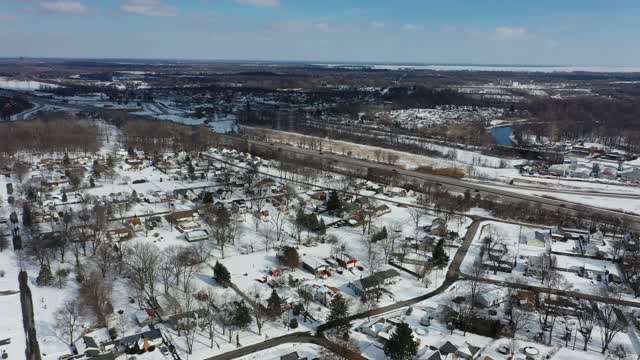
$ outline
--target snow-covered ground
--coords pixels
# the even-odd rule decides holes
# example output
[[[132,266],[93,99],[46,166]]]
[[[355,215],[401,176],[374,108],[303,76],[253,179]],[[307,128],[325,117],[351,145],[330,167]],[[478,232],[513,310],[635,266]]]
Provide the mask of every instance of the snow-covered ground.
[[[290,343],[281,345],[249,355],[238,358],[238,360],[278,360],[282,356],[295,352],[301,358],[314,359],[318,358],[322,354],[323,350],[320,346],[302,343]]]
[[[499,239],[507,245],[508,253],[504,258],[514,258],[516,264],[511,273],[507,273],[499,271],[495,272],[487,270],[482,273],[483,278],[499,281],[506,281],[537,286],[541,286],[540,279],[525,275],[529,256],[539,256],[552,250],[567,253],[567,255],[558,254],[554,255],[556,262],[556,268],[558,272],[566,281],[567,289],[581,293],[595,295],[601,295],[607,288],[606,282],[579,276],[577,273],[579,269],[586,266],[591,269],[599,269],[603,272],[608,271],[615,275],[622,276],[621,272],[617,265],[611,261],[579,257],[575,256],[580,253],[571,250],[577,247],[574,242],[569,241],[565,244],[554,242],[535,241],[535,232],[548,233],[548,228],[524,226],[496,221],[486,221],[481,224],[480,229],[476,234],[461,266],[461,272],[469,274],[473,273],[474,262],[479,258],[484,238],[491,235],[495,239]],[[625,286],[621,295],[625,300],[638,301],[630,290]],[[526,239],[527,243],[518,242],[518,239]]]
[[[16,90],[25,91],[34,91],[42,89],[44,87],[53,87],[51,88],[59,87],[58,85],[36,81],[28,80],[19,80],[9,79],[5,77],[0,77],[0,89]]]

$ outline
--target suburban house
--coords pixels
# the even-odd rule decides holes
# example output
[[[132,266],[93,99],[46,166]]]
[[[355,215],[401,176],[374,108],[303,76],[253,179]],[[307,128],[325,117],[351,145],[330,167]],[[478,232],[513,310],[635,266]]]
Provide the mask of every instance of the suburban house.
[[[144,162],[142,159],[136,158],[127,158],[125,161],[126,164],[132,167],[139,167],[143,166]]]
[[[174,222],[178,223],[182,222],[197,221],[199,220],[199,215],[197,210],[187,210],[183,211],[179,211],[171,213],[171,218]]]
[[[478,295],[477,302],[479,306],[486,307],[494,307],[508,300],[508,294],[502,289],[496,289],[487,292],[483,292]]]
[[[122,241],[129,240],[132,236],[133,235],[132,231],[129,227],[125,227],[125,228],[114,229],[107,232],[107,236],[113,241]]]
[[[310,198],[316,200],[325,202],[327,198],[327,193],[323,191],[319,191],[315,192],[312,192],[308,194]]]
[[[234,200],[231,205],[231,211],[234,213],[240,214],[244,214],[247,212],[248,208],[246,204],[245,200],[239,199],[241,200]]]
[[[640,180],[640,168],[636,167],[633,167],[633,168],[617,172],[621,180],[630,181],[636,181]]]
[[[311,255],[303,255],[301,258],[301,262],[304,269],[316,275],[323,271],[328,271],[328,264],[323,260],[315,256]]]
[[[359,332],[374,338],[377,338],[378,334],[381,332],[390,330],[393,326],[393,324],[387,323],[386,319],[381,317],[382,318],[372,319],[364,322],[358,326],[355,330]]]
[[[339,289],[335,287],[327,285],[318,285],[314,284],[306,286],[306,290],[312,295],[314,301],[315,301],[326,306],[328,306],[333,297],[340,293]]]
[[[391,213],[391,209],[388,205],[384,204],[374,208],[374,212],[377,217],[381,216],[385,214]]]
[[[467,342],[457,344],[450,340],[445,340],[436,346],[428,346],[419,351],[417,358],[421,360],[433,360],[458,359],[465,359],[469,360],[474,358],[477,353],[482,349]]]
[[[381,286],[382,285],[388,285],[397,282],[400,278],[400,274],[396,270],[392,269],[381,271],[373,274],[367,277],[349,283],[348,286],[357,296],[365,296],[368,292]]]
[[[599,230],[597,229],[589,231],[589,232],[587,239],[588,242],[598,245],[604,245],[604,234]]]
[[[140,218],[136,217],[133,218],[128,220],[127,221],[127,226],[134,232],[143,231],[144,229],[144,227]]]
[[[84,354],[88,357],[94,358],[95,357],[106,351],[103,344],[111,340],[107,327],[104,327],[85,334],[79,339],[74,343],[75,350],[74,353],[80,354]]]
[[[192,190],[190,189],[177,189],[173,191],[173,194],[176,199],[183,200],[187,200],[192,201],[198,198],[198,194]]]
[[[153,325],[159,323],[160,319],[154,309],[148,308],[144,308],[146,309],[135,311],[134,315],[138,324],[142,327],[149,325]]]
[[[204,229],[196,229],[198,230],[194,230],[185,232],[185,239],[190,242],[201,241],[209,239],[209,233]]]
[[[437,218],[433,220],[431,226],[427,228],[431,233],[432,234],[439,236],[444,236],[447,230],[447,225],[445,220],[441,218]]]
[[[300,357],[298,353],[296,352],[293,352],[286,354],[279,357],[279,360],[307,360],[307,358],[305,357]]]
[[[163,343],[163,339],[161,329],[155,328],[144,332],[124,337],[106,344],[104,346],[112,345],[117,346],[119,351],[123,351],[128,348],[134,348],[137,344],[139,349],[148,351],[151,346],[157,347]]]
[[[405,189],[397,187],[392,187],[387,190],[387,191],[390,196],[395,197],[403,197],[407,195],[407,191]]]
[[[337,257],[336,260],[339,266],[340,266],[345,269],[351,269],[357,266],[358,260],[354,257],[353,257],[348,254],[343,254],[343,256],[341,257]]]

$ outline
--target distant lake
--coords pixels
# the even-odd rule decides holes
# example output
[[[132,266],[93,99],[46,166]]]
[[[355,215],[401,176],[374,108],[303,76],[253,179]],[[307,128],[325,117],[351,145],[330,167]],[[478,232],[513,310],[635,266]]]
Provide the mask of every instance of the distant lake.
[[[512,146],[513,144],[511,138],[512,133],[513,135],[513,129],[509,125],[504,127],[500,127],[492,128],[490,131],[496,143],[496,144],[504,146]]]

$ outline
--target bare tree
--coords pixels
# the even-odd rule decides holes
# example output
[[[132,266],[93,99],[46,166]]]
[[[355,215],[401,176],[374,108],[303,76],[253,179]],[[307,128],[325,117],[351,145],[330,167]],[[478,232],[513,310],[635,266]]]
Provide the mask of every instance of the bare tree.
[[[421,219],[425,216],[425,212],[423,209],[415,207],[411,207],[410,209],[409,207],[409,214],[414,226],[414,239],[416,243],[416,251],[418,247],[418,245],[417,247],[419,234],[420,227],[419,227]]]
[[[201,270],[202,266],[202,259],[196,248],[192,247],[181,247],[175,257],[176,265],[181,268],[180,272],[181,276],[181,280],[183,288],[182,290],[186,293],[188,290],[188,286],[192,286],[192,280],[195,276]]]
[[[484,245],[485,253],[488,258],[492,264],[493,270],[495,275],[508,256],[509,252],[508,247],[504,239],[503,234],[493,227],[492,227],[490,235],[484,238]]]
[[[254,193],[253,198],[250,200],[254,211],[254,216],[256,219],[255,224],[257,233],[259,226],[261,222],[261,213],[263,209],[267,199],[267,188],[260,184],[254,188]]]
[[[628,325],[622,314],[623,314],[622,310],[609,303],[604,303],[599,306],[597,317],[600,327],[600,332],[602,344],[602,355],[608,350],[609,346],[617,334],[625,329]],[[603,296],[612,299],[620,299],[620,294],[612,293],[608,291],[604,291]]]
[[[583,350],[587,352],[587,347],[592,335],[594,324],[596,317],[592,307],[589,302],[583,301],[581,303],[581,310],[577,313],[577,317],[579,325],[578,332],[582,335],[584,344]]]
[[[484,285],[481,280],[484,272],[482,261],[480,259],[476,259],[473,264],[471,270],[469,281],[470,295],[470,305],[472,309],[475,308],[477,301],[479,295],[483,289]]]
[[[203,219],[209,226],[212,232],[212,235],[221,253],[221,257],[224,258],[224,251],[227,244],[234,241],[238,230],[238,223],[227,209],[215,209],[211,208],[204,213]]]
[[[96,267],[100,272],[104,280],[115,266],[117,261],[117,257],[116,257],[113,249],[110,245],[106,244],[101,244],[94,252],[93,261]]]
[[[153,301],[155,297],[155,286],[158,278],[161,263],[160,251],[156,245],[152,244],[139,242],[134,244],[128,251],[128,255],[125,260],[127,271],[130,277],[131,284],[138,293],[143,294]]]
[[[389,224],[389,231],[387,232],[387,236],[380,240],[379,243],[381,247],[384,254],[385,260],[388,263],[391,257],[395,252],[395,245],[399,242],[401,235],[401,227],[399,223],[395,223]]]
[[[555,278],[557,274],[555,269],[556,269],[557,260],[555,256],[547,254],[543,254],[536,257],[530,257],[529,259],[527,271],[532,275],[540,279],[542,284],[550,280]]]
[[[179,247],[175,246],[169,246],[163,250],[162,257],[162,262],[160,266],[159,272],[160,278],[162,282],[165,295],[169,293],[169,289],[174,285],[179,286],[179,280],[181,276],[181,270],[176,259]]]
[[[560,314],[558,304],[564,301],[564,297],[557,295],[554,300],[551,295],[561,290],[571,289],[570,284],[565,280],[563,276],[555,271],[553,271],[548,274],[546,282],[543,290],[544,298],[540,301],[538,314],[538,318],[544,340],[544,332],[548,331],[549,335],[549,343],[551,345],[552,335],[557,318]]]
[[[75,339],[75,335],[80,329],[81,308],[79,304],[76,300],[74,300],[67,302],[55,312],[56,328],[62,333],[64,341],[65,339],[69,345],[72,346]]]
[[[111,297],[113,285],[112,282],[101,277],[100,273],[94,272],[89,275],[87,280],[83,282],[80,291],[82,300],[82,304],[85,308],[89,309],[94,313],[99,324],[108,326],[109,315],[113,313],[113,307],[111,303]]]
[[[217,298],[215,293],[211,289],[207,289],[203,300],[205,304],[205,311],[204,315],[200,320],[200,326],[202,330],[207,330],[210,341],[210,348],[214,348],[213,347],[215,340],[215,330],[220,309],[217,304]]]
[[[184,336],[187,347],[188,354],[192,354],[195,340],[195,336],[198,326],[196,317],[194,313],[196,309],[196,300],[194,296],[194,288],[191,280],[184,284],[183,285],[183,291],[175,297],[179,299],[182,315],[176,326],[178,333]]]
[[[273,231],[273,237],[274,243],[280,246],[285,238],[285,227],[287,223],[286,214],[282,211],[277,211],[271,215],[270,221],[272,225]]]

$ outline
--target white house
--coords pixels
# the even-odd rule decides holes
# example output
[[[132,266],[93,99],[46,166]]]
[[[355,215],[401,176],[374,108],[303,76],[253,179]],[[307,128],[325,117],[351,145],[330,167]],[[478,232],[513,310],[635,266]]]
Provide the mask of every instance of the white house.
[[[209,239],[209,234],[206,230],[202,229],[196,229],[198,230],[189,231],[185,233],[185,239],[190,242],[201,241]]]
[[[502,289],[495,289],[495,290],[484,292],[478,295],[477,302],[480,306],[485,307],[493,307],[497,306],[507,300],[508,300],[508,294]]]

